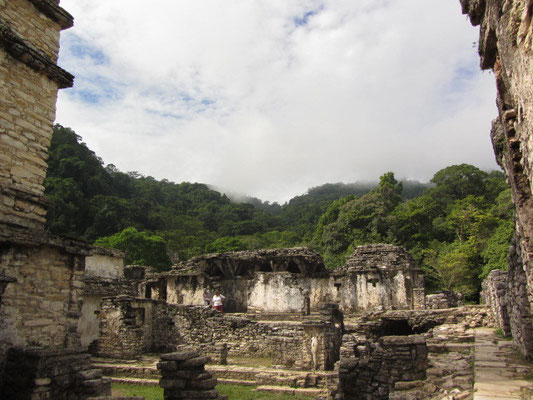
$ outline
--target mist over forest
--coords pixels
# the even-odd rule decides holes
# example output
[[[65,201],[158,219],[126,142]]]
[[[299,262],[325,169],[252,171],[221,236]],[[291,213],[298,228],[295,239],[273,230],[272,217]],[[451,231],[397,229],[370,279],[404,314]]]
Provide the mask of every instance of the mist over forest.
[[[45,186],[48,203],[47,227],[51,232],[89,241],[102,246],[119,248],[126,252],[125,263],[149,265],[158,270],[166,270],[173,264],[204,253],[300,246],[307,246],[321,254],[328,268],[334,268],[342,264],[356,246],[373,243],[391,243],[407,248],[418,265],[425,270],[428,290],[458,290],[474,301],[479,293],[481,279],[493,269],[505,269],[508,250],[513,231],[513,206],[503,173],[499,171],[483,171],[469,164],[452,165],[437,172],[429,183],[396,180],[393,172],[384,173],[378,182],[328,183],[315,187],[283,204],[272,203],[244,195],[223,194],[202,183],[175,183],[132,172],[122,172],[113,165],[107,165],[82,142],[82,138],[71,129],[56,124],[52,137]]]

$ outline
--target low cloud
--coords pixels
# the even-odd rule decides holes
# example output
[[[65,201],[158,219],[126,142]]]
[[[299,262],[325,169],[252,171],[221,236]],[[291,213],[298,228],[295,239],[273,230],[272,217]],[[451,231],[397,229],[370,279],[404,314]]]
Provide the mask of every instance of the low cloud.
[[[72,127],[101,158],[125,171],[132,170],[161,179],[201,182],[272,201],[283,201],[321,183],[375,179],[388,170],[400,177],[427,181],[438,170],[451,164],[467,162],[486,169],[496,168],[488,135],[491,119],[496,115],[493,76],[479,71],[477,52],[473,46],[478,34],[461,13],[459,1],[431,3],[423,0],[299,1],[182,1],[158,0],[149,4],[122,0],[111,1],[62,0],[61,5],[76,17],[75,27],[62,33],[60,64],[76,75],[75,88],[59,92],[57,122]]]

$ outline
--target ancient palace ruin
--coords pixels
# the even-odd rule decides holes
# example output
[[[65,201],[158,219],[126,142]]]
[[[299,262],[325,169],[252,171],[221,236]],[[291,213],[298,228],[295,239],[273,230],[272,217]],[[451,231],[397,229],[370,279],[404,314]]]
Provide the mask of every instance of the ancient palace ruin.
[[[505,170],[516,207],[516,235],[510,248],[509,271],[493,271],[483,285],[484,305],[463,305],[461,297],[449,292],[425,296],[423,275],[405,249],[388,244],[359,245],[341,268],[326,270],[320,255],[307,248],[276,249],[203,255],[174,266],[170,272],[156,273],[142,266],[123,266],[123,253],[49,234],[44,228],[46,208],[43,185],[58,90],[72,86],[74,77],[57,65],[60,31],[73,26],[73,17],[59,6],[58,0],[0,0],[0,399],[63,400],[110,399],[110,381],[135,377],[158,382],[165,392],[164,399],[222,399],[216,388],[217,382],[238,382],[268,388],[272,386],[321,399],[473,399],[476,348],[502,344],[481,327],[500,327],[504,335],[509,336],[527,359],[533,359],[533,77],[533,0],[461,0],[463,10],[480,29],[479,49],[482,69],[492,69],[497,82],[499,115],[494,121],[491,135],[497,159]],[[227,297],[224,314],[204,304],[203,293],[219,290]],[[235,360],[269,360],[269,366],[241,366]],[[527,381],[520,395],[532,396]],[[525,363],[513,369],[533,373]]]

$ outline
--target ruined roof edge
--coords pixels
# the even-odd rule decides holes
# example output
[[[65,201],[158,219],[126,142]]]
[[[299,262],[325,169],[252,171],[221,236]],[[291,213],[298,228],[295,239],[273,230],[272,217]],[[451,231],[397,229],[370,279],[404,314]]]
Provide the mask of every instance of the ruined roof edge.
[[[74,17],[64,9],[55,2],[51,0],[27,0],[32,3],[34,7],[51,19],[56,22],[60,25],[62,29],[67,29],[73,26],[74,21]]]
[[[74,76],[58,66],[48,57],[42,54],[28,45],[24,40],[10,29],[4,21],[0,19],[0,47],[4,48],[6,52],[35,71],[40,73],[44,73],[48,78],[56,82],[60,89],[65,88],[72,87],[74,82]]]

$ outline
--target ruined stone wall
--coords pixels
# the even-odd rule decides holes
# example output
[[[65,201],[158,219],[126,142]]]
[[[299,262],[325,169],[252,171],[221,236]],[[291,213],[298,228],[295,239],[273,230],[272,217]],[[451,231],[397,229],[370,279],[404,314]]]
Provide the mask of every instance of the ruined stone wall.
[[[4,381],[0,383],[0,391],[3,400],[18,400],[22,399],[43,400],[82,400],[102,395],[109,395],[111,391],[110,380],[102,377],[102,371],[91,366],[88,354],[79,349],[65,351],[34,349],[10,349],[7,359],[7,372]]]
[[[0,250],[0,270],[15,280],[7,286],[1,299],[0,314],[0,354],[12,346],[39,346],[49,348],[61,348],[70,347],[80,344],[76,332],[76,328],[81,309],[82,281],[84,267],[82,255],[76,255],[52,246],[31,247],[11,245],[4,245]]]
[[[154,318],[156,302],[146,299],[136,299],[126,296],[117,296],[119,297],[105,298],[101,301],[100,316],[100,331],[96,349],[97,354],[105,357],[128,358],[134,358],[142,354],[150,352],[154,350],[154,330],[158,321]]]
[[[358,246],[345,265],[332,272],[335,281],[334,285],[337,289],[337,297],[343,311],[347,313],[352,313],[364,311],[378,311],[392,309],[418,309],[424,307],[423,303],[424,279],[422,272],[416,268],[412,259],[407,251],[401,247],[384,244],[375,244],[371,245]]]
[[[422,272],[417,268],[406,250],[392,245],[377,244],[357,247],[345,265],[330,273],[324,270],[320,256],[305,249],[278,249],[274,251],[242,252],[213,254],[197,258],[162,276],[166,281],[166,298],[169,303],[184,305],[203,305],[203,292],[206,287],[212,293],[216,287],[226,296],[225,311],[232,312],[269,313],[300,313],[317,312],[325,303],[338,303],[343,312],[349,314],[365,311],[378,311],[390,309],[424,309],[424,278]]]
[[[493,122],[491,136],[497,160],[505,171],[516,209],[516,242],[509,267],[509,299],[514,303],[509,309],[514,340],[528,357],[533,356],[533,341],[530,334],[532,330],[531,319],[531,305],[533,301],[533,198],[532,194],[533,174],[533,26],[533,4],[531,0],[461,0],[464,13],[468,14],[473,25],[480,25],[479,51],[482,69],[492,69],[496,80],[498,115]]]
[[[343,339],[341,350],[341,359],[339,365],[339,389],[343,394],[345,400],[360,399],[388,399],[397,382],[406,382],[426,379],[427,349],[425,338],[419,335],[403,336],[384,336],[375,342],[363,336],[351,335],[346,334]]]
[[[507,281],[508,275],[506,271],[496,270],[492,270],[482,284],[482,289],[481,296],[482,302],[490,307],[498,327],[503,331],[504,335],[511,336],[511,330],[509,316],[507,307],[508,305],[508,300],[506,294],[508,285]]]
[[[463,294],[451,291],[443,291],[443,292],[427,295],[425,301],[425,308],[430,309],[441,309],[462,306],[463,304]]]

